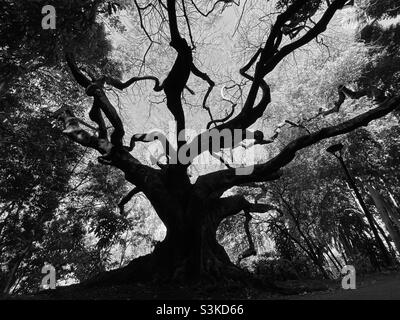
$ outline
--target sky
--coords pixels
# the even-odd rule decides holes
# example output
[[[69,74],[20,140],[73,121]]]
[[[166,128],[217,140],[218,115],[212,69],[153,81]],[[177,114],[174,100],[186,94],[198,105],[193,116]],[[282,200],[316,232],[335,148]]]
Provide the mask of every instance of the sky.
[[[207,72],[217,84],[209,101],[209,105],[216,119],[232,108],[229,103],[221,101],[220,92],[224,82],[232,75],[240,82],[239,69],[256,49],[238,45],[244,41],[249,34],[257,38],[258,44],[262,42],[268,34],[268,19],[258,28],[263,31],[258,35],[252,26],[258,21],[253,21],[245,16],[240,20],[243,8],[260,14],[260,3],[254,0],[242,1],[240,7],[232,6],[228,7],[213,24],[204,24],[198,28],[194,27],[194,38],[206,41],[208,45],[198,46],[194,54],[196,65],[203,71]],[[123,93],[119,92],[120,111],[124,120],[128,139],[131,135],[139,133],[147,133],[154,130],[171,133],[174,123],[172,116],[166,108],[165,103],[157,104],[151,102],[155,100],[152,94],[152,82],[147,84],[141,83]],[[138,38],[137,34],[138,22],[126,15],[122,19],[128,31],[122,36],[114,32],[111,37],[116,54],[119,54],[120,48],[128,49],[128,56]],[[186,118],[188,123],[187,127],[197,133],[205,129],[205,125],[209,120],[208,115],[198,107],[192,107],[185,105]],[[332,23],[332,27],[327,31],[326,36],[332,38],[336,37],[341,38],[343,33],[351,33],[355,27],[345,21],[350,12],[347,8],[344,13],[340,13]],[[200,102],[207,87],[204,83],[196,81],[195,77],[191,76],[189,86],[196,91],[196,95],[192,97],[186,93],[185,96],[189,102]],[[292,77],[298,60],[307,59],[307,53],[298,52],[295,57],[296,63],[289,61],[284,68],[279,68],[277,72],[287,72],[288,76]],[[161,145],[156,142],[150,146],[151,152],[145,150],[150,147],[146,145],[139,145],[135,154],[139,157],[144,154],[145,161],[149,161],[150,153],[157,149],[162,152]],[[265,128],[265,123],[259,121],[252,129],[262,129],[269,134],[273,132],[273,128]],[[220,169],[221,164],[215,159],[209,160]],[[261,150],[256,151],[260,159],[266,156]],[[166,48],[167,52],[173,57],[174,53],[173,48]],[[235,32],[239,19],[244,29],[240,28]],[[159,75],[161,80],[167,76],[165,72]],[[243,150],[238,152],[237,157],[241,159]],[[124,78],[126,79],[136,74],[126,74]],[[114,103],[118,104],[117,98],[112,96]],[[138,91],[139,87],[142,92]]]

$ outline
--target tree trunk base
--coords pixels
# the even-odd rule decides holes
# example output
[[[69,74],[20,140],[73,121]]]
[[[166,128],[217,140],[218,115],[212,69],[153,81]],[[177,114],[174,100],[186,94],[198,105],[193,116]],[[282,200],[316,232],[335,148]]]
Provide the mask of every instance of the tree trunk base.
[[[122,268],[102,273],[91,279],[80,284],[80,287],[88,288],[114,286],[120,285],[140,283],[171,284],[189,286],[194,285],[204,287],[209,287],[235,284],[248,287],[249,286],[263,290],[276,291],[280,291],[274,284],[264,279],[260,279],[233,264],[229,259],[222,247],[220,248],[224,252],[218,251],[208,252],[206,258],[202,261],[199,272],[195,273],[190,269],[192,264],[190,258],[174,260],[169,259],[171,254],[166,245],[161,243],[152,253],[135,259],[126,266]]]

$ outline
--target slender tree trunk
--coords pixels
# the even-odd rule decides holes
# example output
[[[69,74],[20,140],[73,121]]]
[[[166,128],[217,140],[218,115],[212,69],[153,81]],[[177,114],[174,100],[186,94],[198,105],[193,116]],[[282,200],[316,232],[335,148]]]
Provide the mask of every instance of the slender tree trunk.
[[[383,228],[375,221],[375,225],[378,230],[380,234],[384,240],[390,252],[393,252],[392,244],[390,243],[390,239],[386,234]]]
[[[19,267],[31,249],[32,243],[31,241],[25,248],[15,259],[15,261],[13,265],[7,278],[7,281],[4,288],[3,289],[3,294],[8,295],[12,287],[15,282],[15,277]]]
[[[326,271],[321,263],[318,258],[313,251],[310,250],[309,246],[306,247],[288,231],[283,227],[279,227],[277,224],[277,226],[280,230],[286,234],[286,236],[299,246],[303,251],[311,260],[318,269],[324,278],[329,279],[329,277]]]
[[[343,229],[340,229],[339,234],[340,232],[340,237],[341,243],[343,247],[347,257],[349,258],[347,259],[353,259],[355,252],[354,247],[352,246],[348,237]],[[345,262],[348,263],[349,261]]]
[[[359,203],[369,223],[371,229],[375,238],[375,240],[381,252],[383,258],[386,265],[391,265],[392,263],[390,256],[380,237],[378,232],[375,226],[375,222],[373,217],[366,206],[358,189],[346,166],[342,157],[338,157],[341,165],[346,175],[348,182],[350,186],[354,192]]]
[[[326,251],[328,257],[331,261],[339,273],[341,272],[342,266],[333,253],[330,248],[329,245],[326,245],[327,250]]]
[[[400,254],[400,235],[396,229],[395,228],[390,218],[389,213],[390,209],[391,209],[381,195],[372,187],[368,185],[367,188],[377,208],[389,234],[393,241],[399,254]]]

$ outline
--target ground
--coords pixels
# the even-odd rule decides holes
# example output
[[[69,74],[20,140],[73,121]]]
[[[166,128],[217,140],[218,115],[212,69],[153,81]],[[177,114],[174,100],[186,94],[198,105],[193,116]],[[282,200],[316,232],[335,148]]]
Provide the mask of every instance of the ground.
[[[377,274],[368,276],[360,281],[357,281],[357,288],[354,290],[344,290],[340,288],[333,289],[323,292],[315,292],[302,295],[292,296],[285,297],[288,299],[303,300],[400,300],[400,273],[389,273],[387,274]]]
[[[151,300],[158,299],[162,300],[215,299],[229,300],[234,299],[275,300],[321,300],[344,299],[372,299],[376,300],[395,299],[400,299],[400,272],[387,272],[385,273],[373,274],[357,277],[357,290],[341,290],[341,280],[314,280],[294,281],[276,282],[277,288],[273,288],[248,286],[237,283],[228,283],[211,286],[172,286],[168,284],[146,284],[124,285],[101,288],[84,288],[74,287],[62,288],[52,292],[44,292],[38,295],[23,298],[30,299],[106,299],[129,300]]]

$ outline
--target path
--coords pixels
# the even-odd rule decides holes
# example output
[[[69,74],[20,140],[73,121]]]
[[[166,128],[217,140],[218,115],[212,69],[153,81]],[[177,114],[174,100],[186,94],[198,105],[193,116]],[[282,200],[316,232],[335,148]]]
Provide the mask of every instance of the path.
[[[286,299],[299,300],[400,300],[400,274],[392,274],[390,275],[385,275],[374,280],[370,279],[360,284],[357,283],[357,289],[353,290],[345,290],[341,289],[331,292],[316,292],[308,294],[295,296],[286,297]]]

